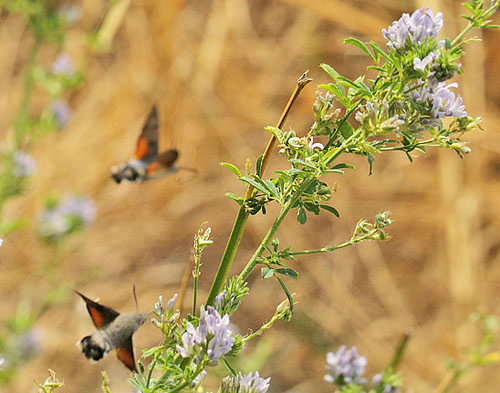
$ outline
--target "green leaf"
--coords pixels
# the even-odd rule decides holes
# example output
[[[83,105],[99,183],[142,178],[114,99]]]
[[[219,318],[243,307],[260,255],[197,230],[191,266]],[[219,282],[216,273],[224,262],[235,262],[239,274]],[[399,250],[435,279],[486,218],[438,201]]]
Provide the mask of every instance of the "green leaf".
[[[318,205],[309,202],[305,202],[304,205],[305,209],[317,215],[320,213],[320,209],[319,209]]]
[[[335,95],[339,100],[341,102],[342,102],[346,107],[348,102],[345,93],[345,89],[340,87],[333,83],[328,83],[330,84],[320,84],[318,87],[326,90],[329,91]]]
[[[278,277],[276,275],[276,278],[279,282],[286,295],[289,302],[290,308],[290,312],[293,312],[293,299],[286,286],[282,280]]]
[[[323,63],[319,66],[335,81],[339,80],[340,74],[335,71],[330,65]]]
[[[338,210],[331,206],[327,205],[320,205],[320,209],[321,208],[333,214],[337,217],[340,218],[340,212],[339,214]]]
[[[389,63],[393,63],[392,58],[387,54],[373,41],[372,41],[367,44],[373,49],[374,52],[382,57]]]
[[[358,83],[360,87],[361,91],[363,91],[368,98],[372,98],[373,96],[373,95],[369,86],[364,83],[365,82],[360,81]]]
[[[303,206],[299,207],[297,217],[297,221],[302,225],[304,225],[305,224],[307,220],[307,216],[305,211],[303,207],[301,207]]]
[[[373,167],[374,158],[371,154],[367,152],[366,154],[369,165],[369,175],[372,175],[372,171]]]
[[[312,169],[316,169],[317,168],[313,165],[305,161],[298,159],[292,158],[288,160],[292,163],[301,165]]]
[[[237,372],[234,369],[228,362],[225,358],[226,357],[222,357],[222,360],[224,364],[228,370],[233,376],[237,376]]]
[[[234,165],[230,163],[224,162],[222,162],[219,164],[229,169],[239,177],[237,178],[241,178],[242,176],[242,175],[239,169]]]
[[[295,279],[299,278],[298,277],[298,274],[294,269],[290,268],[278,268],[277,270],[276,268],[276,273]]]
[[[264,155],[260,155],[257,160],[256,163],[256,172],[257,176],[261,176],[262,172],[262,163]]]
[[[240,176],[240,180],[253,186],[253,187],[261,192],[266,195],[270,195],[270,192],[261,184],[255,180],[247,177],[245,176],[241,177]]]
[[[339,129],[339,130],[341,134],[344,139],[347,139],[354,134],[355,131],[351,124],[347,121],[344,121],[341,125]]]
[[[237,195],[231,192],[228,192],[224,195],[236,201],[238,204],[242,205],[244,201],[244,198]]]
[[[350,164],[344,163],[340,163],[330,168],[333,169],[355,169],[355,166]]]
[[[358,84],[346,77],[341,76],[340,75],[338,84],[342,84],[346,86],[351,87],[357,90],[362,90],[362,89]]]
[[[369,49],[365,43],[355,38],[351,37],[344,40],[345,43],[350,44],[357,46],[370,56],[374,62],[376,62],[376,58],[375,57]]]
[[[311,172],[308,172],[301,169],[296,168],[292,168],[287,171],[288,173],[288,175],[310,175]]]
[[[267,279],[273,277],[274,275],[274,269],[266,266],[261,269],[261,274],[263,279]]]
[[[277,252],[279,245],[279,238],[278,240],[277,238],[272,240],[272,245],[274,252]]]
[[[278,198],[279,194],[278,190],[274,184],[271,180],[264,180],[264,182],[266,186],[276,200]]]

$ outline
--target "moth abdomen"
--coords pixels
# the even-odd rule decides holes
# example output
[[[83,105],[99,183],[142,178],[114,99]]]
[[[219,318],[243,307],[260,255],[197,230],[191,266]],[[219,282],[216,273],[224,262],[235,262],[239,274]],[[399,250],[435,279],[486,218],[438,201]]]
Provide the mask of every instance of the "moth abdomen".
[[[80,344],[82,351],[88,359],[96,362],[106,356],[111,349],[110,345],[102,340],[96,340],[93,333],[93,335],[87,336],[82,339],[79,344]]]

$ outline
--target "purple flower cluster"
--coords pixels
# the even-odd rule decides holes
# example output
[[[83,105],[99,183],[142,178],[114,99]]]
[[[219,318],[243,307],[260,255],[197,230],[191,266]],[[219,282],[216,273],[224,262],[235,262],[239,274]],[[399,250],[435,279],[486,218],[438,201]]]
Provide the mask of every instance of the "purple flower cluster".
[[[242,375],[241,372],[237,376],[227,377],[223,379],[222,383],[221,388],[218,392],[225,393],[266,393],[269,388],[269,382],[271,378],[264,379],[260,377],[257,370],[253,376],[251,371],[248,375]]]
[[[270,377],[265,379],[260,377],[257,370],[253,376],[251,371],[248,375],[242,375],[241,372],[238,374],[239,384],[239,393],[266,393],[269,388]]]
[[[349,349],[343,344],[336,353],[330,352],[327,355],[327,366],[328,374],[324,377],[327,382],[345,384],[353,383],[358,384],[363,384],[367,381],[363,376],[367,362],[367,360],[364,356],[360,356],[357,351],[356,346]]]
[[[49,238],[58,238],[83,227],[94,221],[96,217],[96,210],[94,202],[90,199],[82,196],[72,196],[70,197],[65,197],[58,205],[47,208],[42,214],[39,221],[39,229],[42,236]]]
[[[207,354],[210,360],[217,362],[220,357],[228,353],[231,349],[234,343],[235,339],[232,334],[232,331],[228,329],[230,322],[229,317],[226,313],[223,318],[213,307],[209,306],[205,309],[202,305],[200,316],[200,321],[197,329],[188,321],[186,325],[186,331],[182,337],[182,346],[177,344],[177,350],[179,354],[185,358],[199,353],[203,347],[207,346]]]
[[[392,132],[398,133],[400,127],[406,122],[397,114],[392,115],[388,102],[384,99],[381,103],[377,102],[369,101],[363,106],[361,106],[360,110],[356,113],[355,118],[368,134],[380,134]]]
[[[440,82],[430,87],[424,86],[421,87],[412,91],[412,96],[416,102],[427,105],[433,119],[440,119],[447,116],[462,117],[467,116],[462,98],[459,94],[455,95],[456,94],[449,89],[458,87],[457,83],[451,83],[447,85],[445,82]]]
[[[34,174],[36,170],[36,165],[34,159],[28,154],[21,151],[17,151],[13,156],[13,161],[14,165],[13,170],[13,175],[17,177],[26,177],[30,176]]]
[[[435,16],[430,8],[423,7],[414,12],[411,16],[405,12],[399,20],[392,23],[387,30],[383,28],[382,33],[386,39],[388,48],[396,51],[400,50],[404,51],[407,45],[421,44],[429,38],[437,38],[438,33],[443,25],[443,14],[438,12]],[[440,41],[439,46],[444,44]]]
[[[214,305],[218,310],[222,305],[222,300],[223,300],[226,293],[226,291],[225,289],[217,295],[214,300]]]

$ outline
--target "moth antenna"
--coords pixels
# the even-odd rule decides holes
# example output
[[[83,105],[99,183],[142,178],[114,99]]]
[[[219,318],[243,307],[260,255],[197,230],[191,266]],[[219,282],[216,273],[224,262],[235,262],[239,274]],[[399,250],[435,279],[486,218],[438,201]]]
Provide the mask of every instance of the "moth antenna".
[[[133,288],[133,294],[136,306],[136,310],[138,313],[138,302],[136,294],[136,288],[134,283]]]

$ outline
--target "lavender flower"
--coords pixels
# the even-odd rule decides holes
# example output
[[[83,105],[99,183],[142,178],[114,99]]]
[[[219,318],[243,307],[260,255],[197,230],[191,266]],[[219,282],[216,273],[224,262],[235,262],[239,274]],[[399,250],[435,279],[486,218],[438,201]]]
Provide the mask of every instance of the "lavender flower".
[[[239,393],[266,393],[269,387],[270,377],[266,379],[260,377],[257,370],[252,377],[252,372],[246,375],[242,375],[240,371],[238,376],[240,385]]]
[[[413,66],[414,70],[424,72],[426,67],[430,63],[437,57],[437,53],[435,52],[431,52],[426,56],[422,59],[415,57],[413,61]]]
[[[59,207],[61,214],[79,219],[85,225],[86,225],[94,221],[96,217],[96,210],[94,202],[90,199],[82,196],[65,197]]]
[[[14,152],[13,159],[14,166],[13,171],[13,175],[17,177],[26,177],[30,176],[34,174],[36,170],[36,165],[34,159],[28,154],[21,151]]]
[[[392,115],[390,107],[385,99],[381,103],[369,101],[356,113],[355,118],[361,125],[367,134],[370,135],[382,134],[392,132],[399,132],[399,127],[404,124],[404,120],[400,119],[400,115],[396,114]]]
[[[62,202],[45,210],[40,217],[39,222],[39,230],[42,236],[49,238],[59,238],[84,227],[95,220],[96,216],[96,209],[93,201],[88,198],[80,196],[72,196],[70,197],[65,197]]]
[[[72,24],[78,21],[81,15],[82,11],[82,7],[75,5],[63,5],[59,10],[59,14],[68,22],[66,23]]]
[[[58,124],[59,128],[64,128],[70,119],[72,114],[72,111],[65,101],[61,100],[55,100],[52,104],[51,109],[54,116]]]
[[[226,293],[226,291],[225,289],[215,297],[214,302],[214,306],[218,309],[220,309],[222,302],[223,299]]]
[[[206,337],[206,332],[203,334],[189,322],[187,322],[186,327],[186,332],[183,334],[181,339],[183,346],[177,345],[177,351],[182,357],[186,358],[195,353],[199,346],[205,341]]]
[[[467,116],[462,98],[458,93],[457,97],[450,89],[452,87],[458,87],[457,83],[451,83],[447,85],[445,82],[439,82],[437,85],[429,87],[423,86],[412,91],[412,96],[416,102],[427,105],[433,120],[434,119],[440,119],[446,116],[461,117]]]
[[[324,148],[323,144],[319,143],[320,142],[314,143],[314,139],[313,136],[310,136],[310,139],[308,147],[309,152],[313,152],[315,149],[319,150],[323,150]]]
[[[51,73],[58,75],[71,75],[74,71],[73,62],[71,56],[65,52],[63,52],[58,55],[54,61],[51,66]]]
[[[177,351],[181,356],[186,357],[199,353],[204,346],[207,346],[207,354],[210,360],[217,362],[220,357],[228,353],[231,349],[234,343],[235,339],[232,335],[232,331],[228,329],[230,323],[228,313],[222,317],[213,307],[208,306],[206,311],[202,305],[199,325],[196,329],[189,321],[186,325],[186,330],[181,339],[183,345],[177,345]]]
[[[163,308],[163,300],[161,295],[160,294],[158,302],[154,304],[154,309],[157,314],[163,314],[164,309]]]
[[[206,377],[207,373],[205,370],[202,370],[193,381],[192,380],[191,386],[194,387],[198,386],[203,380]]]
[[[178,297],[178,295],[177,293],[167,302],[166,311],[169,315],[170,314],[174,311],[174,307]]]
[[[220,391],[223,393],[266,393],[269,388],[269,382],[271,378],[264,379],[260,377],[257,370],[253,376],[251,371],[248,375],[242,375],[241,372],[235,377],[227,377],[223,379]]]
[[[21,356],[25,359],[30,359],[40,351],[42,347],[42,343],[44,336],[43,331],[35,327],[19,337],[19,348]]]
[[[408,45],[419,45],[429,38],[437,38],[438,33],[443,25],[443,14],[438,12],[435,16],[430,8],[423,7],[415,11],[411,16],[405,12],[399,20],[392,23],[387,30],[383,28],[382,33],[386,39],[388,48],[395,51],[404,51]],[[441,41],[437,44],[440,48],[445,42]]]
[[[330,352],[327,355],[327,369],[329,374],[325,375],[325,380],[338,385],[354,383],[357,384],[364,384],[367,380],[362,377],[367,363],[366,358],[358,354],[356,347],[349,349],[343,344],[336,353]]]
[[[232,331],[228,329],[230,322],[228,313],[221,317],[220,315],[213,307],[208,306],[206,312],[202,306],[199,329],[203,331],[207,331],[209,336],[213,338],[210,340],[207,353],[210,359],[216,361],[222,356],[230,351],[235,340],[235,339],[232,335]]]

